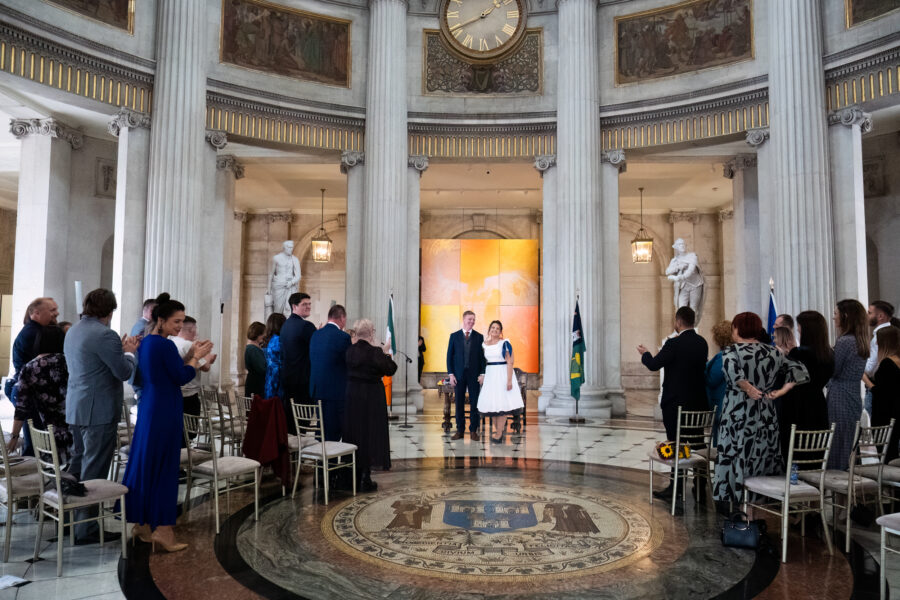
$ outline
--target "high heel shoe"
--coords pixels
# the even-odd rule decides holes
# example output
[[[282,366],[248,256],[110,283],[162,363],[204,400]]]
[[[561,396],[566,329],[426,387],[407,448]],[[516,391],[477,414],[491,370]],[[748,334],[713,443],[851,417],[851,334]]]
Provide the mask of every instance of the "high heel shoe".
[[[158,545],[167,552],[176,552],[184,550],[188,548],[188,544],[174,541],[170,542],[163,539],[161,535],[157,535],[155,530],[151,536],[152,549],[155,553],[155,546]]]
[[[152,533],[149,525],[143,525],[135,524],[132,529],[132,544],[133,546],[138,539],[145,543],[152,543]]]

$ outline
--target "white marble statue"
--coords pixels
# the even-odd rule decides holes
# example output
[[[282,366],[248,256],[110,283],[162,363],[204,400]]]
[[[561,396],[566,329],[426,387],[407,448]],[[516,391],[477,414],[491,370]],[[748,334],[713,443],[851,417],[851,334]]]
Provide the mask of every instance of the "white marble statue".
[[[683,238],[678,238],[672,246],[675,251],[675,255],[667,268],[665,273],[674,284],[674,302],[676,310],[683,306],[688,306],[695,311],[696,317],[695,322],[699,323],[703,306],[704,280],[696,253],[686,251],[686,246]]]
[[[268,281],[268,287],[266,301],[266,317],[275,312],[280,312],[286,316],[290,315],[289,296],[298,290],[301,274],[300,264],[298,258],[293,256],[294,242],[289,240],[283,243],[283,251],[273,256]]]

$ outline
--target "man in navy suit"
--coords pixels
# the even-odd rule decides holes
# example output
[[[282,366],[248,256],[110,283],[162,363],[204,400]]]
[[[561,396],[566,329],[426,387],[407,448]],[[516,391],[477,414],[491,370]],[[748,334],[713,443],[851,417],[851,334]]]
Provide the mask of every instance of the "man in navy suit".
[[[327,441],[340,441],[342,436],[341,427],[343,419],[346,394],[346,371],[345,354],[351,343],[351,338],[343,329],[346,323],[346,311],[342,305],[333,305],[328,313],[328,323],[312,335],[310,343],[310,396],[313,402],[321,399],[323,407],[324,432]]]
[[[291,295],[288,300],[291,310],[291,315],[282,326],[280,334],[282,361],[281,375],[284,392],[282,401],[289,433],[297,434],[290,403],[292,399],[297,404],[310,404],[310,345],[312,337],[317,328],[307,319],[311,312],[311,297],[305,293],[299,292]]]
[[[470,437],[472,441],[480,441],[478,431],[480,420],[477,403],[481,383],[483,382],[486,365],[483,349],[483,336],[473,329],[476,317],[474,312],[466,310],[463,314],[463,328],[450,335],[447,356],[447,368],[450,380],[450,385],[455,387],[456,422],[457,430],[451,439],[458,440],[464,436],[465,426],[465,394],[468,389],[469,395],[470,419]]]

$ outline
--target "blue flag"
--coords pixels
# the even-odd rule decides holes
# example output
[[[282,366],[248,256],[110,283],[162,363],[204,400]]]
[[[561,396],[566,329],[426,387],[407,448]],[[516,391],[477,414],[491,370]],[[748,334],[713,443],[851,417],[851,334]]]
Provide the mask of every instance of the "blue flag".
[[[770,290],[767,324],[767,331],[770,337],[773,338],[774,330],[774,325],[778,314],[775,301],[774,292],[774,286]]]

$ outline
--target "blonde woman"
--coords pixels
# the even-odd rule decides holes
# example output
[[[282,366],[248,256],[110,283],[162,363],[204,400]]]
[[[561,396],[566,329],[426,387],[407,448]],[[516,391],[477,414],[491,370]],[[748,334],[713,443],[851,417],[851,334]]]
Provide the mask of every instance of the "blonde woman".
[[[478,411],[482,416],[491,417],[494,431],[499,433],[497,438],[491,437],[491,443],[503,443],[506,434],[507,416],[521,413],[524,409],[520,390],[514,372],[514,358],[512,346],[503,339],[503,327],[501,321],[495,320],[489,326],[487,338],[483,344],[484,354],[487,364],[484,381],[478,400]]]

